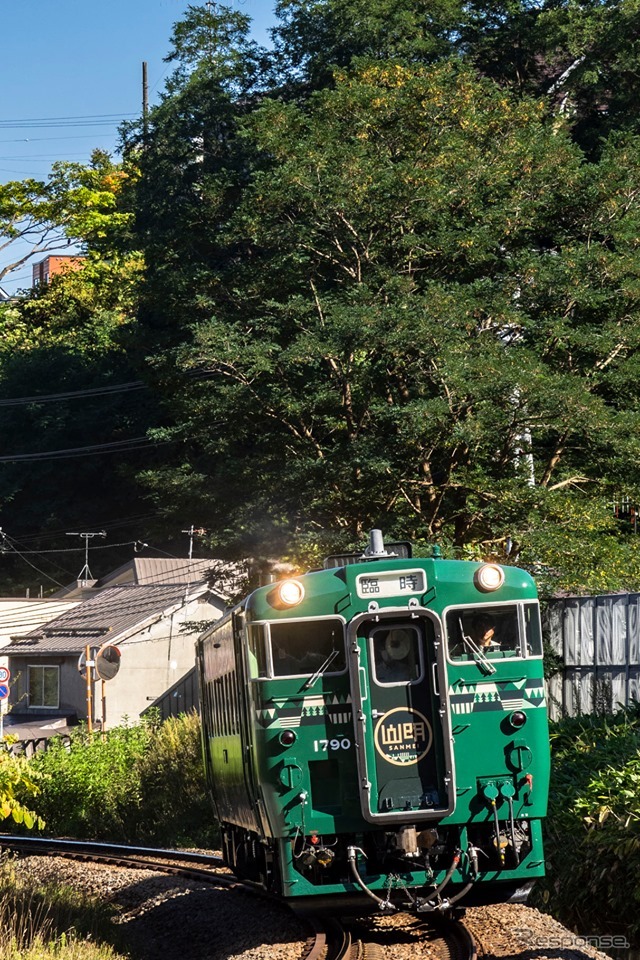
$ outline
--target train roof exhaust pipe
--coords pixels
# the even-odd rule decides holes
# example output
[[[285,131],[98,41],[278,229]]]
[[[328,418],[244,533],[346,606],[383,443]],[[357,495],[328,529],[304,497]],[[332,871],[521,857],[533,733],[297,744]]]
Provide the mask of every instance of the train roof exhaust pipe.
[[[363,558],[370,559],[374,559],[393,558],[398,556],[398,553],[388,552],[385,548],[383,535],[381,529],[371,529],[370,534],[369,543],[363,554]]]

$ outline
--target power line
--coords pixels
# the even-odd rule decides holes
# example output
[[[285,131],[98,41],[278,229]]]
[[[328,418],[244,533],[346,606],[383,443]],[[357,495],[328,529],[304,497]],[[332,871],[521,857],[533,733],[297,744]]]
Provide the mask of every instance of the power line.
[[[117,384],[107,385],[100,387],[49,394],[37,395],[0,400],[0,406],[24,405],[34,403],[40,403],[77,398],[81,398],[126,392],[143,389],[147,386],[143,381],[138,380]]]
[[[138,514],[100,523],[95,523],[95,517],[91,524],[99,526],[103,529],[115,528],[131,524],[140,523],[152,519],[158,515],[154,512],[149,513]],[[16,542],[23,544],[33,541],[56,539],[66,533],[65,529],[61,528],[56,530],[50,530],[40,534],[24,535],[16,539]],[[125,545],[127,544],[117,544],[117,546]],[[98,547],[100,549],[107,549],[103,548]]]
[[[61,141],[81,139],[93,139],[94,134],[85,134],[83,135],[75,135],[60,137],[26,137],[6,139],[0,139],[0,143],[26,143],[52,141]]]
[[[0,456],[0,463],[8,463],[44,461],[49,461],[110,453],[125,452],[163,445],[174,441],[170,440],[154,441],[143,436],[126,440],[67,449],[29,454],[15,454]]]
[[[128,119],[138,118],[137,114],[130,113],[128,114],[111,114],[46,117],[26,118],[11,120],[0,120],[0,130],[13,129],[39,128],[43,127],[52,128],[83,126],[115,126]]]

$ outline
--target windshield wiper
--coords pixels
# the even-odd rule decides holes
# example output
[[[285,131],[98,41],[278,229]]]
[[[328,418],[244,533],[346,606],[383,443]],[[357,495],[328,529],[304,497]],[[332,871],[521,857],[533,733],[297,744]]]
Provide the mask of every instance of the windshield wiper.
[[[491,674],[496,673],[496,669],[487,659],[473,639],[464,633],[462,618],[459,619],[460,632],[465,645],[471,653],[474,659],[478,664],[486,673]]]
[[[328,668],[338,655],[340,651],[334,649],[311,677],[303,684],[303,689],[308,689],[312,687],[320,676],[324,674]]]

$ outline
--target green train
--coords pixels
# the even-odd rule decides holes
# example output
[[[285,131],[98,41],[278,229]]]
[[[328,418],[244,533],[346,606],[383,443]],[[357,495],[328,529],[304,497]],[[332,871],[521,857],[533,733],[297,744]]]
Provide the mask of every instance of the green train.
[[[543,875],[542,821],[546,813],[550,762],[539,609],[535,585],[528,573],[515,567],[442,559],[436,547],[431,558],[412,558],[409,544],[384,544],[381,532],[374,529],[364,554],[329,558],[324,569],[259,587],[199,638],[197,646],[205,767],[215,813],[220,823],[224,859],[239,876],[256,882],[295,905],[342,911],[454,912],[459,907],[526,899],[535,879]]]

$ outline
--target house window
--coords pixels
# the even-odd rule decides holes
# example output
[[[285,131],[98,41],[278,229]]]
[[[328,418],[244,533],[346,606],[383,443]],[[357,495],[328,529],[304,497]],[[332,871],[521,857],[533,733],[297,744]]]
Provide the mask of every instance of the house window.
[[[33,666],[29,665],[28,669],[29,689],[29,706],[37,708],[59,708],[59,666]]]

